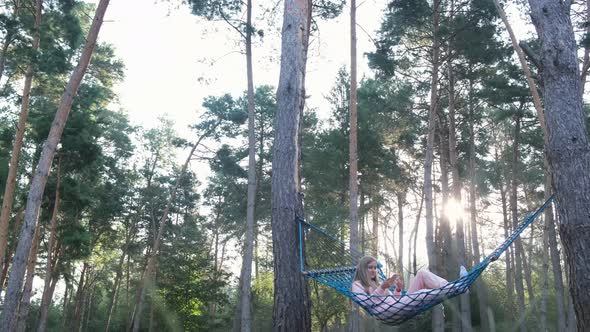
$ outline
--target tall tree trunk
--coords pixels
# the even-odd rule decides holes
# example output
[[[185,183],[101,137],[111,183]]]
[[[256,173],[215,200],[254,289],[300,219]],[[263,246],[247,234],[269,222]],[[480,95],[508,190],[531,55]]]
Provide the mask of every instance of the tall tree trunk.
[[[356,33],[356,0],[351,0],[350,7],[350,56],[351,66],[349,112],[350,119],[349,136],[349,180],[350,208],[349,212],[350,218],[350,246],[354,248],[358,248],[358,190],[358,155],[357,146],[358,142],[357,135],[358,122],[357,111],[357,53],[356,44],[357,40]],[[350,332],[358,332],[360,327],[359,322],[360,318],[358,306],[352,302],[350,321]]]
[[[9,221],[12,209],[16,184],[19,160],[25,133],[29,109],[30,94],[32,85],[33,75],[33,61],[31,58],[25,72],[25,79],[21,102],[21,107],[15,139],[13,145],[9,168],[5,186],[0,217],[0,267],[4,266],[4,261],[6,254]],[[39,49],[40,41],[40,28],[42,17],[43,0],[36,0],[34,33],[32,44],[32,53],[34,54]],[[5,52],[2,55],[2,68],[3,66]]]
[[[555,2],[544,0],[529,0],[531,16],[541,43],[540,58],[541,63],[548,135],[547,153],[555,188],[557,208],[560,219],[560,235],[564,246],[569,274],[569,287],[576,313],[578,331],[590,331],[590,281],[587,277],[590,273],[590,258],[587,254],[590,235],[590,204],[590,150],[582,103],[581,85],[577,57],[577,47],[570,18],[571,2]]]
[[[53,276],[54,257],[52,257],[56,235],[57,227],[57,220],[59,212],[60,194],[61,172],[62,155],[59,155],[56,177],[56,185],[54,207],[52,217],[50,223],[48,244],[47,247],[47,254],[46,269],[44,281],[44,288],[40,308],[40,314],[37,328],[38,332],[44,332],[46,329],[49,307],[51,303],[53,292],[50,293],[50,288]]]
[[[25,331],[27,319],[30,307],[30,301],[32,294],[33,283],[35,272],[35,268],[38,255],[38,249],[41,230],[41,226],[39,223],[36,227],[30,254],[28,260],[25,283],[23,291],[18,309],[17,316],[15,319],[16,324],[15,331],[21,332]]]
[[[513,257],[512,253],[513,251],[511,247],[507,248],[505,269],[506,273],[506,289],[507,293],[506,296],[509,310],[509,312],[513,312],[514,306],[514,294],[515,290],[513,274]],[[506,190],[502,189],[501,190],[502,212],[503,216],[504,236],[506,239],[509,235],[511,229],[508,214],[508,210],[507,195]]]
[[[251,286],[252,268],[254,237],[256,198],[256,159],[255,116],[254,91],[252,63],[252,47],[251,43],[252,33],[252,0],[247,0],[247,18],[246,41],[247,81],[248,117],[249,162],[248,173],[247,212],[247,219],[244,250],[240,281],[241,279],[241,332],[250,332],[252,328]]]
[[[515,120],[515,126],[514,131],[512,152],[511,169],[512,177],[511,177],[510,200],[510,205],[512,224],[510,225],[514,228],[518,223],[517,207],[518,171],[518,167],[519,157],[518,157],[521,116],[518,114],[514,116]],[[521,240],[519,237],[515,239],[514,253],[515,261],[515,268],[514,272],[515,276],[515,283],[518,302],[519,322],[519,327],[522,332],[526,332],[527,330],[525,319],[526,312],[525,309],[525,299],[523,279],[523,267],[522,256],[520,251],[522,248]]]
[[[372,226],[371,249],[374,256],[377,257],[379,252],[379,212],[379,205],[375,204],[373,204],[372,211],[373,211],[372,216]]]
[[[455,121],[455,104],[454,75],[452,61],[452,55],[453,49],[449,47],[449,59],[448,67],[449,89],[449,159],[451,167],[452,181],[452,188],[453,198],[457,206],[462,206],[461,190],[462,186],[459,174],[459,167],[457,153],[457,149]],[[460,213],[456,221],[456,227],[457,263],[455,267],[449,270],[455,272],[457,276],[459,265],[466,265],[465,238],[463,220]],[[463,294],[458,297],[460,302],[461,330],[464,332],[468,332],[472,330],[471,321],[471,311],[469,298],[470,294]],[[454,9],[453,1],[451,1],[452,5],[451,14]]]
[[[538,326],[540,331],[547,331],[547,305],[549,282],[548,278],[549,270],[549,265],[548,230],[548,222],[546,217],[547,213],[545,213],[545,224],[543,229],[542,238],[542,250],[543,252],[541,277],[542,289],[539,312],[539,324]]]
[[[426,242],[429,261],[429,266],[432,272],[436,272],[437,263],[436,252],[434,241],[433,198],[432,179],[433,152],[434,148],[435,123],[435,119],[437,111],[439,62],[439,42],[438,38],[439,20],[440,0],[433,0],[433,14],[432,18],[433,22],[432,60],[432,70],[430,96],[430,104],[428,125],[427,142],[424,165],[424,195],[425,207],[426,229]],[[438,306],[433,309],[432,322],[432,330],[435,332],[441,332],[444,328],[444,319],[442,309]]]
[[[424,191],[420,196],[420,202],[418,212],[416,216],[414,227],[410,236],[409,247],[408,253],[412,252],[412,256],[409,255],[408,260],[411,261],[411,273],[415,275],[417,272],[417,237],[422,211],[424,203]]]
[[[405,203],[405,192],[397,192],[398,216],[399,230],[398,237],[399,255],[398,264],[398,269],[403,276],[404,268],[403,252],[404,248],[403,242],[404,236],[404,218],[403,207]]]
[[[8,330],[11,325],[20,295],[26,266],[27,257],[31,247],[33,235],[39,212],[41,201],[47,180],[47,176],[52,163],[54,154],[67,120],[73,101],[91,58],[105,13],[110,0],[100,0],[78,64],[69,81],[61,98],[60,103],[42,152],[28,195],[24,221],[12,266],[4,303],[4,309],[0,318],[0,330]]]
[[[469,180],[469,203],[470,211],[471,237],[473,257],[473,265],[479,264],[480,259],[480,247],[477,228],[476,185],[477,180],[476,175],[476,162],[475,139],[475,127],[473,92],[473,81],[469,80],[469,94],[468,98],[469,106]],[[485,332],[490,330],[490,324],[488,314],[488,309],[487,290],[484,281],[480,278],[475,284],[477,298],[478,300],[481,325],[481,330]]]
[[[281,64],[279,83],[277,91],[277,107],[275,137],[273,149],[272,176],[272,232],[275,276],[274,283],[273,331],[311,331],[311,317],[309,297],[309,289],[306,278],[299,272],[300,260],[296,218],[300,208],[300,143],[299,130],[305,98],[305,71],[311,19],[311,2],[307,0],[285,0],[284,5],[284,13],[282,33]]]

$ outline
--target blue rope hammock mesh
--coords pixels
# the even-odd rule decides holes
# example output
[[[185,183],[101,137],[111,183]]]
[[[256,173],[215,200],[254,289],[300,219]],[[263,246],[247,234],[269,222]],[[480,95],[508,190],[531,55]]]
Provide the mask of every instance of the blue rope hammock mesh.
[[[382,296],[351,292],[357,262],[365,255],[332,236],[327,232],[337,233],[337,229],[322,229],[299,218],[300,261],[302,273],[319,283],[329,286],[357,303],[369,314],[384,323],[390,325],[398,325],[446,300],[464,293],[476,280],[490,263],[498,259],[501,255],[512,243],[535,219],[551,202],[553,195],[546,202],[533,213],[524,218],[516,227],[508,238],[491,253],[464,276],[457,279],[438,289],[424,290],[411,294],[404,291],[400,294],[394,295],[395,286],[390,289],[391,294]],[[387,279],[378,263],[378,275],[381,281]]]

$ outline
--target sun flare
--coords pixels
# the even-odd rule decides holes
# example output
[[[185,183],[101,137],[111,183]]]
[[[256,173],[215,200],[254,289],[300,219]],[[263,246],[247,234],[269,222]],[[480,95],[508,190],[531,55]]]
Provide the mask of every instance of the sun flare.
[[[443,212],[444,216],[448,218],[450,225],[456,225],[457,221],[461,220],[465,221],[467,215],[464,207],[456,200],[451,198],[447,202],[444,207]]]

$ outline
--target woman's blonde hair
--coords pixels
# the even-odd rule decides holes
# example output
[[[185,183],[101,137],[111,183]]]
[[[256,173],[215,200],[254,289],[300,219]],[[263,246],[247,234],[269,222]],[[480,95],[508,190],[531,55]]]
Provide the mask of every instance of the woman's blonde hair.
[[[365,289],[366,292],[369,292],[369,287],[375,288],[379,287],[378,277],[371,278],[368,272],[368,265],[373,262],[377,262],[376,258],[369,256],[365,256],[360,259],[359,263],[357,264],[355,273],[354,280],[359,280],[361,284]]]

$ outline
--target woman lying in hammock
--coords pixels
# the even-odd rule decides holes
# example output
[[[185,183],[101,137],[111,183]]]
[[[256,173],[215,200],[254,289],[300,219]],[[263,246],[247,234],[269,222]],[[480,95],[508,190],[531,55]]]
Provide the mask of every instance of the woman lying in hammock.
[[[403,278],[397,273],[393,275],[379,284],[377,273],[377,263],[376,259],[370,256],[365,256],[358,263],[351,289],[353,297],[367,310],[382,320],[397,319],[404,316],[413,315],[425,302],[434,300],[439,297],[447,294],[451,289],[445,285],[450,285],[448,281],[427,270],[423,270],[419,271],[405,294],[400,293],[404,286]],[[466,275],[467,271],[461,265],[461,276]],[[389,290],[394,284],[396,287],[394,293]]]

